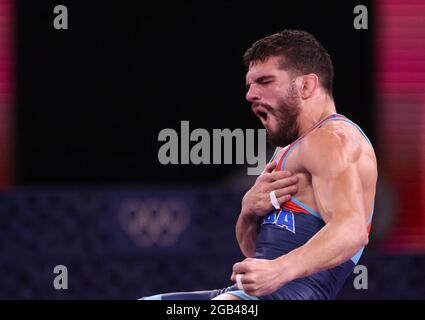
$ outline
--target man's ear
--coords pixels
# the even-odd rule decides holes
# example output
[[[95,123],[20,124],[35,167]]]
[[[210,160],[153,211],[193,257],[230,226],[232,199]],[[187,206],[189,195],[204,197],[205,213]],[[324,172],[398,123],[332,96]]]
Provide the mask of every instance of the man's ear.
[[[303,75],[301,76],[296,79],[297,85],[300,95],[301,99],[307,99],[311,97],[319,87],[319,79],[317,75],[313,73],[309,73],[311,74]]]

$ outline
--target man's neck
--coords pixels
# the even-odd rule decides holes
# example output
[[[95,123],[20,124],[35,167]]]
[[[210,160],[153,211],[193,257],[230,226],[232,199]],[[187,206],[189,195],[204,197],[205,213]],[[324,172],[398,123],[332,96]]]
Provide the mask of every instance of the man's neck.
[[[311,128],[320,121],[331,114],[335,114],[336,110],[334,102],[332,99],[329,98],[319,104],[308,106],[302,111],[298,119],[299,125],[299,136],[301,136],[307,132]]]

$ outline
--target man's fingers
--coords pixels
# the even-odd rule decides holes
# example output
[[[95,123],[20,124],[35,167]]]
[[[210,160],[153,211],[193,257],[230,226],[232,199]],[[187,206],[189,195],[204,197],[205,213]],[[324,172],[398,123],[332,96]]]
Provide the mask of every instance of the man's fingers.
[[[249,271],[249,262],[254,259],[251,258],[248,258],[241,262],[238,262],[234,264],[232,269],[235,274],[241,273],[245,273],[245,272]]]
[[[255,283],[250,275],[245,273],[245,274],[240,273],[232,275],[231,281],[236,282],[237,287],[241,290],[246,290],[246,286],[250,286],[251,287],[256,284]]]
[[[281,197],[278,197],[278,200],[280,204],[281,205],[290,200],[291,199],[291,195],[285,195]]]
[[[289,171],[276,171],[269,174],[269,178],[271,181],[275,181],[279,180],[293,176],[293,174]]]
[[[230,280],[234,282],[236,281],[236,274],[233,270]]]
[[[297,185],[292,185],[287,187],[275,189],[275,194],[278,199],[283,196],[288,195],[293,195],[297,193],[298,189]]]
[[[298,179],[295,175],[287,178],[283,178],[279,180],[272,182],[269,186],[270,189],[273,190],[277,190],[290,186],[294,186],[296,187],[297,182],[298,184]]]
[[[232,272],[236,274],[240,273],[242,273],[245,272],[241,270],[243,270],[243,263],[241,262],[236,263],[234,264],[232,270],[234,271]]]
[[[276,162],[275,161],[271,161],[273,162],[268,163],[265,168],[263,172],[264,173],[272,173],[276,166]]]
[[[255,283],[248,283],[242,282],[244,289],[244,291],[248,293],[249,292],[251,293],[255,291],[257,288]],[[242,280],[244,280],[243,277]]]
[[[276,172],[265,172],[260,175],[259,178],[261,178],[260,181],[269,182],[273,182],[281,179],[290,177],[292,174],[288,171],[280,171]]]

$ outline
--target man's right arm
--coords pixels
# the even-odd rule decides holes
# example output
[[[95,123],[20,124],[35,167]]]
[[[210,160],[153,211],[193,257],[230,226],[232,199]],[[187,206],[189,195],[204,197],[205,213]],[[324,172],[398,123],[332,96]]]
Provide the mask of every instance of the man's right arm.
[[[270,200],[270,192],[275,191],[276,196],[280,204],[282,204],[290,199],[291,195],[297,193],[297,188],[296,184],[298,181],[297,177],[286,171],[273,172],[276,166],[276,162],[270,162],[262,173],[257,179],[254,185],[245,195],[242,201],[242,208],[236,226],[236,236],[242,253],[247,257],[254,257],[256,246],[256,240],[259,229],[259,222],[261,218],[272,211],[273,207]]]
[[[241,250],[245,257],[249,258],[254,256],[256,247],[256,240],[259,229],[259,223],[260,217],[254,214],[251,214],[243,210],[243,204],[242,209],[236,224],[236,236]]]

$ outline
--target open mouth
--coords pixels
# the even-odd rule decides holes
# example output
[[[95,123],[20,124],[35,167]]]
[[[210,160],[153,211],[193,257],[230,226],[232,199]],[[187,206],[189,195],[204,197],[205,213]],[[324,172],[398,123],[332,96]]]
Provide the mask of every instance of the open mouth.
[[[262,111],[258,111],[257,114],[258,117],[262,120],[266,121],[267,119],[267,113]]]
[[[253,109],[252,109],[255,115],[264,123],[267,121],[268,116],[268,112],[266,108],[265,107],[256,105],[257,106],[253,106]]]

